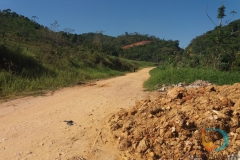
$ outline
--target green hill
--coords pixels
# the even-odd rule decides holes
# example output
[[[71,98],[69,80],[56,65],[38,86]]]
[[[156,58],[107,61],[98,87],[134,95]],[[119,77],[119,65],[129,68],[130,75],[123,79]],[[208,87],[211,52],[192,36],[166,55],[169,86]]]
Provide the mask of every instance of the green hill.
[[[0,12],[0,96],[5,97],[26,94],[30,94],[47,90],[53,90],[61,87],[73,85],[94,79],[103,78],[120,75],[137,68],[148,65],[153,65],[153,63],[145,63],[149,62],[170,64],[174,67],[208,67],[225,71],[234,70],[240,71],[240,20],[234,21],[225,26],[220,26],[197,37],[192,40],[188,47],[184,50],[180,48],[178,40],[165,40],[148,34],[130,33],[126,32],[116,37],[105,35],[101,32],[77,34],[73,34],[73,30],[68,28],[63,31],[58,31],[59,26],[56,20],[49,28],[39,24],[35,21],[36,17],[29,18],[11,11],[9,8]]]
[[[127,33],[127,31],[124,35],[120,35],[116,37],[112,37],[110,36],[104,35],[101,33],[88,33],[79,35],[83,40],[84,45],[86,50],[92,49],[96,51],[105,53],[106,54],[129,59],[141,61],[147,61],[154,62],[165,61],[169,55],[170,56],[171,56],[175,54],[182,53],[183,51],[179,46],[179,42],[178,40],[172,41],[174,40],[165,40],[152,36],[145,34],[140,34],[136,32],[134,33]],[[123,50],[124,46],[132,45],[143,42],[144,41],[152,42],[144,45],[138,46],[140,45],[136,45],[128,49],[124,49]]]
[[[29,18],[11,11],[10,9],[5,9],[0,12],[0,96],[12,96],[20,94],[24,94],[35,93],[36,91],[53,90],[57,88],[76,84],[80,82],[101,78],[105,78],[111,76],[121,75],[128,71],[133,71],[133,68],[137,68],[154,63],[139,62],[142,61],[157,62],[164,61],[170,57],[182,52],[182,49],[178,47],[178,41],[169,40],[167,41],[146,34],[132,33],[127,33],[114,37],[105,35],[101,32],[78,34],[73,34],[73,29],[68,28],[63,31],[58,31],[59,26],[57,20],[48,27],[38,24],[34,15],[30,20]],[[151,43],[140,46],[135,46],[125,50],[121,47],[142,41],[147,41]],[[125,59],[138,60],[132,61]]]
[[[0,12],[0,97],[8,97],[25,94],[41,93],[47,90],[54,90],[66,86],[73,85],[94,79],[105,78],[112,76],[122,75],[127,71],[131,71],[135,68],[153,64],[127,60],[111,55],[116,49],[116,47],[112,47],[101,49],[100,46],[108,45],[106,39],[115,38],[96,33],[92,34],[93,33],[79,35],[61,31],[57,32],[58,31],[43,26],[28,18],[11,11],[8,9]],[[99,36],[105,37],[103,41],[98,42]],[[91,40],[89,35],[93,35]]]
[[[222,70],[227,70],[225,71],[232,70],[240,70],[240,20],[236,20],[223,27],[217,27],[213,30],[209,31],[202,35],[198,36],[192,40],[188,47],[186,49],[185,53],[188,57],[187,58],[190,66],[192,67],[199,66],[203,66],[210,67]]]

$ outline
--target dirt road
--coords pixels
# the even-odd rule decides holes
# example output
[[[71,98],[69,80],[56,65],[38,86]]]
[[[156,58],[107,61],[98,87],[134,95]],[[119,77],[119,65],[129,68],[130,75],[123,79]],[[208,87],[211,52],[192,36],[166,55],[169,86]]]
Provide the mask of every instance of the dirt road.
[[[0,159],[4,160],[27,159],[41,160],[68,159],[79,159],[83,157],[87,159],[110,160],[119,158],[119,154],[116,149],[112,146],[111,142],[108,142],[103,130],[106,119],[111,113],[122,108],[127,108],[134,105],[136,100],[150,96],[147,92],[143,92],[143,83],[149,76],[149,71],[153,68],[147,68],[134,73],[126,74],[128,75],[100,81],[91,84],[62,89],[46,96],[31,97],[27,97],[5,102],[0,104]],[[70,126],[63,120],[73,120],[74,124]]]

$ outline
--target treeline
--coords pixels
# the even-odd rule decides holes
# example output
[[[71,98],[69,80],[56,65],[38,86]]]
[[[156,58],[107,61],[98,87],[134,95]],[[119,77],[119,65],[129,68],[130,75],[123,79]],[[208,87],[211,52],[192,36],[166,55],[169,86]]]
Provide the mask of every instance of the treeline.
[[[166,62],[170,62],[170,64],[177,55],[182,55],[183,51],[184,50],[179,47],[179,41],[175,40],[176,41],[170,40],[163,40],[156,38],[152,39],[149,40],[152,41],[148,44],[139,46],[135,46],[128,49],[123,50],[120,54],[122,56],[129,59],[133,59],[143,61],[149,61],[157,63]]]
[[[184,59],[185,63],[191,67],[204,66],[218,69],[227,71],[232,70],[236,70],[240,71],[240,20],[236,20],[225,26],[218,26],[214,29],[194,38],[186,49],[184,53]]]
[[[145,34],[140,34],[136,32],[134,33],[128,33],[126,32],[125,34],[115,37],[108,36],[104,35],[101,33],[89,33],[80,35],[84,40],[85,45],[83,46],[88,48],[86,49],[92,49],[96,51],[102,52],[115,56],[134,60],[147,61],[155,62],[159,62],[167,60],[170,57],[174,55],[182,53],[183,51],[179,46],[179,42],[178,40],[172,41],[174,40],[166,40]],[[148,41],[152,42],[144,45],[138,46],[137,45],[127,49],[123,49],[123,46],[125,46],[139,42],[143,42],[144,41]]]

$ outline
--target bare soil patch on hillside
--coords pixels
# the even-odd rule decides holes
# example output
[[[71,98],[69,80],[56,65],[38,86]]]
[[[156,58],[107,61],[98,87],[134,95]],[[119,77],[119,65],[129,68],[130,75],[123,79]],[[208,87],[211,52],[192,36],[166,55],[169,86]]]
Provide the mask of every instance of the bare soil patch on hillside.
[[[147,44],[151,42],[152,41],[140,41],[142,42],[137,42],[129,45],[123,46],[122,49],[128,49],[135,46],[139,46]]]

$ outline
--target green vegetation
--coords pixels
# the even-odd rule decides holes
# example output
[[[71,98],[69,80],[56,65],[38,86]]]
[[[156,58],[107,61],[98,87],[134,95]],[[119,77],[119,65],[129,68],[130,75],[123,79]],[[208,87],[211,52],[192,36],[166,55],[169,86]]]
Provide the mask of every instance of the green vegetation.
[[[139,68],[153,65],[153,63],[127,60],[120,57],[114,56],[111,54],[118,48],[112,46],[112,48],[107,45],[107,39],[115,38],[98,33],[92,33],[80,35],[70,33],[73,29],[65,29],[65,32],[61,31],[57,32],[59,26],[57,20],[51,25],[51,29],[42,26],[35,22],[34,18],[31,20],[28,18],[11,11],[10,9],[0,11],[0,97],[14,97],[20,95],[34,94],[43,93],[48,90],[55,90],[62,87],[80,84],[87,81],[122,75],[133,70],[133,68]],[[98,46],[105,46],[110,48],[102,48]],[[101,36],[105,39],[98,41]],[[93,36],[91,40],[91,35]]]
[[[69,57],[66,55],[61,55],[61,57],[57,57],[57,55],[49,53],[44,55],[33,55],[28,51],[21,48],[25,47],[16,46],[12,46],[6,47],[8,45],[1,45],[0,48],[1,61],[0,65],[1,69],[0,76],[0,97],[6,97],[15,96],[25,94],[32,94],[49,90],[54,90],[63,87],[73,85],[95,79],[104,78],[115,76],[123,75],[127,71],[131,71],[135,68],[139,68],[153,65],[152,63],[146,62],[135,61],[127,60],[116,57],[114,57],[100,53],[91,53],[93,54],[83,53],[79,55],[74,54]]]
[[[198,36],[194,38],[186,49],[184,53],[184,57],[176,63],[180,63],[182,65],[180,61],[185,61],[185,66],[190,67],[197,67],[202,66],[216,69],[224,71],[240,71],[240,32],[240,20],[236,20],[229,23],[234,16],[237,12],[235,11],[231,11],[232,17],[224,22],[228,25],[223,26],[223,19],[226,15],[225,16],[225,11],[226,7],[222,4],[218,9],[217,19],[219,19],[219,24],[214,23],[207,13],[208,18],[213,22],[215,26],[214,30],[209,31],[202,35]]]
[[[236,20],[224,26],[222,21],[225,15],[225,8],[226,8],[223,4],[218,10],[217,18],[219,19],[219,25],[216,25],[208,15],[207,15],[210,19],[216,26],[214,29],[194,38],[186,49],[182,52],[178,52],[173,56],[167,56],[161,66],[155,69],[150,72],[151,76],[149,80],[145,82],[144,86],[150,90],[157,89],[160,84],[176,84],[180,82],[184,82],[188,84],[200,79],[219,85],[228,84],[232,84],[240,81],[240,77],[239,73],[240,69],[240,20]],[[236,14],[236,11],[231,11],[231,14]],[[227,23],[233,18],[231,18],[225,22]]]
[[[183,49],[179,48],[179,41],[168,40],[168,41],[152,37],[151,40],[150,38],[151,43],[144,45],[131,47],[131,48],[123,50],[120,54],[123,57],[130,59],[146,61],[149,61],[157,63],[166,61],[176,56],[177,55],[182,55],[183,51]]]
[[[215,69],[203,68],[176,68],[168,66],[162,66],[154,69],[150,71],[150,73],[151,77],[144,84],[145,87],[151,90],[158,89],[160,84],[177,84],[180,82],[184,82],[188,84],[189,84],[197,80],[203,80],[219,85],[229,84],[233,84],[240,81],[240,75],[238,72],[234,71],[224,72],[226,71],[220,71]]]
[[[73,34],[74,30],[70,28],[65,28],[64,31],[59,31],[59,25],[58,21],[54,21],[48,28],[36,23],[37,17],[32,15],[31,20],[8,9],[0,11],[0,97],[10,97],[25,94],[41,93],[47,90],[54,90],[62,87],[74,85],[96,79],[120,75],[131,71],[135,68],[140,68],[148,66],[153,66],[154,63],[162,66],[151,71],[152,78],[146,82],[144,85],[153,89],[156,84],[163,83],[174,83],[183,82],[190,83],[197,79],[207,80],[213,83],[220,84],[231,84],[239,80],[238,73],[240,69],[240,20],[234,21],[224,26],[222,21],[225,15],[225,6],[222,5],[218,11],[219,25],[212,30],[194,38],[185,50],[179,48],[179,40],[166,40],[145,34],[133,33],[124,32],[125,34],[115,37],[104,35],[102,31],[80,34]],[[143,45],[135,45],[140,42],[148,42]],[[127,45],[134,45],[127,49]],[[230,12],[234,15],[236,11]],[[231,20],[230,18],[227,23]]]
[[[214,68],[221,70],[229,71],[230,70],[240,71],[240,42],[240,20],[237,20],[232,22],[228,25],[223,27],[216,27],[215,29],[193,39],[190,44],[186,49],[184,53],[185,55],[184,57],[187,62],[187,65],[190,67],[202,66]]]

